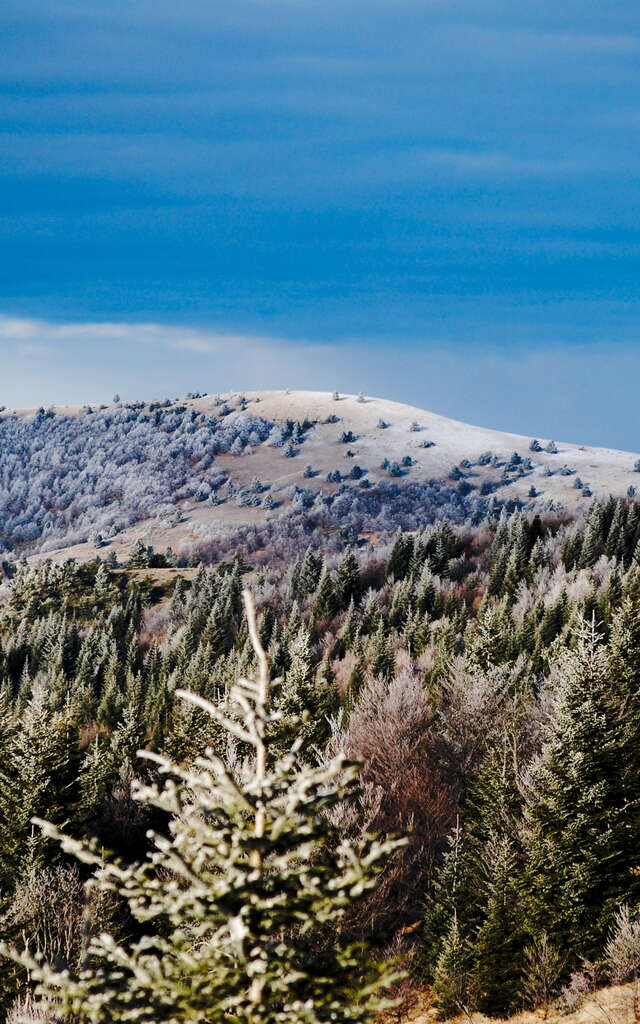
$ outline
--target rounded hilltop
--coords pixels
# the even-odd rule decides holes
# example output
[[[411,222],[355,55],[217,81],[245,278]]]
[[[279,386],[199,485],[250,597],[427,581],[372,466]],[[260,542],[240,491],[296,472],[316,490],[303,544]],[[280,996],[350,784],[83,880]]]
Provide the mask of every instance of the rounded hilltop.
[[[636,454],[520,435],[470,425],[409,405],[374,396],[295,390],[263,390],[220,394],[192,394],[184,398],[134,402],[120,401],[99,407],[58,407],[45,411],[2,412],[7,434],[13,429],[42,434],[31,439],[34,451],[49,450],[51,432],[73,437],[68,450],[76,453],[73,471],[65,467],[67,485],[85,474],[82,457],[84,433],[92,443],[90,463],[102,457],[102,475],[126,457],[134,420],[137,448],[125,467],[129,482],[112,501],[127,502],[127,521],[106,505],[110,547],[121,558],[136,540],[160,549],[179,546],[204,532],[269,521],[301,505],[306,507],[349,489],[374,494],[376,488],[397,488],[437,481],[463,498],[506,501],[531,507],[573,509],[588,504],[592,497],[633,496],[640,476],[635,470]],[[94,558],[95,544],[81,526],[58,542],[53,531],[38,556]],[[166,452],[177,445],[183,462],[179,487],[169,480],[174,464]],[[160,495],[154,505],[147,500],[144,487],[137,507],[133,482],[145,475],[150,482],[148,492]],[[64,443],[56,442],[58,465],[66,462]],[[194,434],[199,439],[196,448],[189,447]],[[83,494],[84,506],[92,497]]]
[[[385,457],[392,461],[400,461],[408,455],[415,461],[407,475],[414,479],[445,478],[466,459],[472,466],[461,468],[471,483],[488,480],[496,483],[496,494],[504,490],[503,472],[515,453],[525,461],[530,458],[533,468],[520,477],[511,473],[509,497],[529,500],[530,486],[535,486],[540,498],[572,506],[585,499],[581,489],[574,485],[577,476],[595,496],[624,495],[640,478],[634,471],[637,454],[607,448],[589,447],[539,436],[540,451],[530,450],[534,438],[465,423],[417,407],[380,397],[315,391],[264,391],[228,393],[219,397],[230,404],[236,404],[243,395],[252,412],[276,423],[289,419],[314,423],[299,454],[306,463],[306,454],[314,453],[318,461],[318,468],[329,471],[344,454],[339,438],[350,431],[358,438],[348,446],[355,458],[379,480],[389,476],[380,466]],[[192,401],[202,410],[211,408],[211,395]],[[283,476],[296,479],[300,467],[291,465]],[[502,465],[492,465],[494,455]],[[554,445],[557,451],[545,450]]]

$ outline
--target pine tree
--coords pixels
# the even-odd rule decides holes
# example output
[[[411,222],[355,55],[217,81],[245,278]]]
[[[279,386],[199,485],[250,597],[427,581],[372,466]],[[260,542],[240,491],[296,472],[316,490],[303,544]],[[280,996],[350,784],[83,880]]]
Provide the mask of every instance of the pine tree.
[[[433,982],[439,960],[449,936],[454,919],[459,939],[461,925],[465,931],[471,931],[477,919],[478,890],[477,879],[477,866],[474,861],[465,835],[458,819],[455,828],[448,838],[446,850],[436,876],[425,919],[423,938],[423,964],[424,976],[429,983]]]
[[[96,574],[94,583],[96,595],[101,598],[103,598],[108,594],[110,587],[110,579],[109,574],[104,564],[101,562]]]
[[[85,757],[78,775],[79,799],[78,804],[81,815],[90,817],[102,803],[109,787],[112,783],[115,773],[114,759],[108,745],[98,736],[94,740]]]
[[[143,935],[128,943],[104,933],[91,938],[88,964],[76,975],[58,972],[41,958],[2,949],[30,968],[46,1013],[71,1014],[82,1024],[135,1020],[171,1024],[206,1022],[232,1024],[319,1024],[327,1021],[366,1022],[385,1004],[379,995],[392,979],[390,972],[341,939],[338,925],[346,910],[374,887],[377,871],[397,843],[365,839],[359,847],[340,836],[326,813],[354,790],[358,770],[340,758],[320,767],[308,768],[299,765],[296,746],[280,760],[269,758],[270,709],[267,660],[259,642],[252,606],[247,602],[250,631],[260,668],[258,679],[237,682],[224,709],[193,695],[184,694],[253,752],[253,765],[233,772],[209,750],[192,770],[182,769],[160,756],[152,756],[167,783],[140,788],[138,799],[172,817],[171,838],[157,836],[148,860],[128,868],[106,861],[97,849],[63,836],[52,826],[40,821],[44,834],[60,840],[65,850],[93,866],[97,890],[114,890],[125,900]],[[320,928],[331,939],[321,952],[313,938]]]
[[[493,558],[489,576],[488,587],[488,593],[492,596],[497,596],[501,594],[503,590],[503,586],[509,560],[509,553],[507,547],[498,548]]]
[[[46,815],[57,824],[73,821],[76,817],[78,794],[77,778],[80,759],[77,728],[64,714],[52,715],[44,695],[39,693],[29,703],[20,725],[11,736],[0,772],[0,889],[11,889],[28,865],[35,866],[42,858],[47,844],[42,834],[34,832],[30,819],[35,815]]]
[[[393,646],[387,632],[381,624],[368,643],[368,647],[370,655],[371,673],[373,677],[380,677],[387,681],[392,679],[395,668],[395,658]]]
[[[635,836],[640,823],[640,598],[624,597],[612,621],[608,650],[610,689],[611,716],[618,725],[619,765],[623,795],[633,823],[628,832],[628,842],[627,859],[634,860]]]
[[[383,616],[377,600],[376,595],[373,591],[369,591],[361,616],[361,632],[366,635],[374,634],[383,624]]]
[[[517,590],[522,578],[522,574],[520,560],[516,551],[514,550],[509,557],[507,563],[501,590],[501,592],[511,603],[515,598]]]
[[[414,551],[415,544],[414,539],[411,534],[399,532],[396,537],[394,543],[389,559],[387,567],[387,577],[401,580],[405,578],[409,570]]]
[[[313,615],[314,622],[318,623],[331,618],[334,614],[336,609],[336,597],[332,577],[326,565],[323,565],[322,571],[316,592],[314,596]]]
[[[361,592],[361,580],[359,563],[353,551],[348,551],[338,566],[335,578],[335,588],[337,597],[342,608],[346,608],[351,600],[357,601]]]
[[[315,592],[318,585],[323,564],[321,558],[315,553],[311,547],[308,547],[296,573],[293,580],[292,580],[296,596],[304,598]]]
[[[472,947],[475,1005],[479,1011],[490,1016],[506,1016],[516,1005],[520,987],[519,957],[524,945],[516,879],[516,858],[510,839],[506,836],[494,835],[485,848],[483,858],[487,890],[484,919]]]
[[[509,632],[513,630],[511,621],[505,613],[505,601],[497,605],[493,602],[484,601],[479,610],[475,620],[465,636],[466,660],[471,667],[476,666],[485,672],[490,666],[499,664],[504,660],[508,650],[508,642]]]
[[[624,556],[625,546],[625,504],[620,501],[615,503],[615,511],[608,532],[605,547],[605,554],[610,558],[616,558],[621,561]]]
[[[533,781],[525,815],[527,864],[523,880],[523,896],[529,933],[534,936],[546,932],[554,945],[566,952],[569,963],[576,963],[580,956],[593,957],[598,953],[617,903],[640,889],[630,872],[635,860],[630,844],[630,833],[637,823],[639,792],[629,793],[624,783],[625,742],[619,717],[613,705],[606,655],[593,625],[583,627],[574,650],[565,653],[562,682],[557,697],[557,708]]]
[[[580,568],[588,568],[594,565],[601,553],[602,549],[602,515],[601,506],[596,503],[593,503],[586,523],[580,558]]]
[[[465,1010],[468,991],[469,965],[469,952],[467,944],[462,937],[458,925],[457,915],[454,914],[436,966],[433,987],[433,1000],[439,1020],[447,1020],[458,1016]]]
[[[142,539],[138,539],[132,547],[127,564],[128,568],[134,568],[141,569],[149,567],[150,562],[149,551]]]

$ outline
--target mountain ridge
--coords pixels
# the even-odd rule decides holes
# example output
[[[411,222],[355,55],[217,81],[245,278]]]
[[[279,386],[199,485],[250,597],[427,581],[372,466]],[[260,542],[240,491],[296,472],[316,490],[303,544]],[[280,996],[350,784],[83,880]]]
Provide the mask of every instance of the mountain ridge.
[[[346,490],[416,485],[416,504],[423,500],[419,488],[435,481],[462,497],[541,509],[574,511],[587,506],[591,498],[631,496],[640,477],[634,470],[636,453],[541,438],[532,452],[532,438],[466,423],[386,398],[312,391],[263,391],[193,394],[184,399],[143,402],[118,402],[96,408],[72,406],[2,412],[0,422],[11,448],[11,431],[29,434],[38,478],[46,477],[42,500],[19,518],[10,486],[0,490],[0,514],[18,516],[17,536],[28,536],[17,550],[54,558],[94,558],[97,537],[121,558],[139,540],[156,549],[181,548],[202,535],[270,522],[297,505],[331,501]],[[83,482],[78,500],[88,527],[73,522],[64,535],[65,523],[38,532],[39,507],[51,500],[49,519],[59,514],[57,495],[49,496],[63,475],[72,491],[92,463],[96,459],[92,492]],[[55,457],[40,458],[40,451],[52,448],[46,432],[55,429],[70,440],[75,462],[70,470],[63,440]],[[13,485],[14,492],[33,479],[32,465],[25,462]],[[90,503],[101,487],[100,504],[100,516]],[[125,468],[116,472],[114,466],[129,451]],[[104,487],[105,474],[115,475],[110,489]],[[92,446],[83,463],[83,444]],[[176,455],[183,461],[176,477]],[[108,523],[103,537],[101,519]],[[24,451],[23,438],[15,448]],[[130,491],[118,495],[118,486]]]

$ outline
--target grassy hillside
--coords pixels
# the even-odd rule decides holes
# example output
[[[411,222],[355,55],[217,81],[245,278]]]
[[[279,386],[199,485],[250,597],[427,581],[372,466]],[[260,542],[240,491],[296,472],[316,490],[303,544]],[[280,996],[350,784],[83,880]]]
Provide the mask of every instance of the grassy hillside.
[[[427,524],[442,503],[423,487],[434,481],[459,499],[463,517],[491,501],[543,510],[584,508],[593,496],[627,496],[639,480],[633,453],[539,440],[471,426],[385,399],[312,392],[255,392],[244,395],[204,396],[175,401],[128,403],[94,409],[68,408],[1,414],[0,427],[3,454],[0,476],[0,554],[64,551],[63,557],[92,558],[97,543],[108,544],[120,562],[136,541],[189,557],[206,543],[244,528],[260,527],[301,508],[329,508],[338,495],[354,495],[347,511],[368,519],[369,531],[376,533],[381,505],[395,515],[398,502],[388,500],[388,494],[403,490],[415,521],[396,521],[395,527],[409,528]],[[371,490],[373,503],[368,508],[362,492]],[[461,517],[453,508],[450,518]]]
[[[567,1004],[544,1006],[535,1011],[524,1011],[508,1018],[509,1024],[537,1024],[541,1021],[546,1021],[550,1024],[614,1024],[634,1024],[639,1018],[640,1007],[638,986],[635,982],[624,985],[604,988],[586,994],[574,1008]],[[390,1024],[433,1024],[438,1018],[427,993],[418,992],[408,997],[402,1009],[385,1017]],[[465,1021],[469,1024],[489,1024],[493,1019],[478,1013],[471,1012],[454,1018],[460,1024]]]

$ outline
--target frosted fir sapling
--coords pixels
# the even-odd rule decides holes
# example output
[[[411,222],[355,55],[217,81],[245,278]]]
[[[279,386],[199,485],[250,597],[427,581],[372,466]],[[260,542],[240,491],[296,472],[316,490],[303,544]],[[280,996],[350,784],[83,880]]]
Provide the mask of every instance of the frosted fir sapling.
[[[357,843],[342,839],[327,812],[358,792],[358,766],[339,756],[320,766],[308,767],[299,762],[299,740],[280,758],[270,756],[270,736],[279,716],[272,708],[268,661],[260,641],[252,599],[244,594],[249,633],[258,668],[255,678],[238,679],[222,705],[181,690],[179,695],[201,709],[225,730],[237,753],[230,767],[209,749],[187,769],[158,754],[140,752],[155,764],[164,784],[138,785],[136,799],[165,813],[172,819],[169,835],[150,834],[151,850],[144,862],[127,866],[103,857],[96,843],[86,844],[63,835],[56,827],[38,819],[38,827],[95,872],[88,886],[116,893],[127,905],[143,936],[124,943],[107,934],[90,936],[82,969],[75,976],[56,970],[41,957],[2,947],[2,952],[27,966],[46,1013],[71,1014],[82,1024],[122,1021],[213,1024],[319,1024],[323,1022],[366,1022],[389,1002],[382,994],[397,977],[387,966],[375,963],[362,947],[341,941],[340,922],[346,911],[375,887],[377,874],[401,840],[377,840],[369,835]]]

